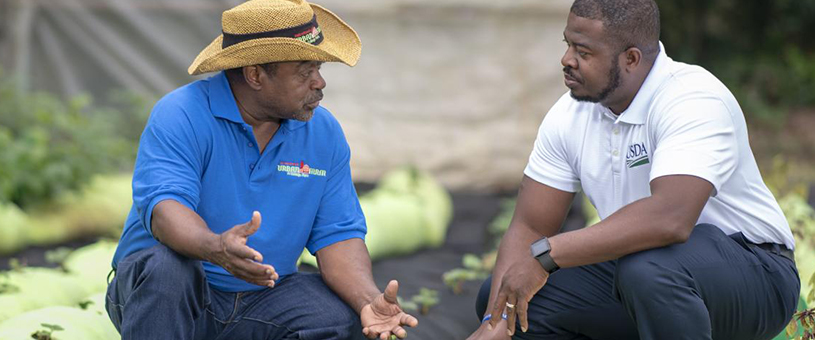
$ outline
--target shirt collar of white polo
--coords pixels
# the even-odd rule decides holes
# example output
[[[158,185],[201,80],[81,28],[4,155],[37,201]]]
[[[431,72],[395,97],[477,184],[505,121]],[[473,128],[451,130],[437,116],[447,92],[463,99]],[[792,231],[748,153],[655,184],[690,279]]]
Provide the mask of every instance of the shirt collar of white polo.
[[[648,109],[653,99],[653,97],[669,73],[668,65],[671,60],[667,55],[663,44],[659,41],[659,46],[660,50],[653,66],[631,103],[623,113],[616,117],[615,124],[621,122],[634,125],[639,125],[644,124],[648,113]],[[603,108],[610,114],[612,112],[607,108]]]

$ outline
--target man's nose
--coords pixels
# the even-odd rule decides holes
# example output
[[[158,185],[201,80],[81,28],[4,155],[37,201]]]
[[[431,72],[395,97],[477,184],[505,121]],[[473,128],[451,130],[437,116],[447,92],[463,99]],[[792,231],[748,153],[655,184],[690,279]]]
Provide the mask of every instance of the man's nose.
[[[566,51],[561,59],[561,62],[562,66],[574,69],[578,68],[577,67],[577,61],[572,52],[572,48],[571,47],[566,50]]]
[[[319,71],[318,71],[316,72],[315,73],[315,78],[312,84],[312,88],[317,90],[321,90],[325,88],[327,84],[325,80]]]

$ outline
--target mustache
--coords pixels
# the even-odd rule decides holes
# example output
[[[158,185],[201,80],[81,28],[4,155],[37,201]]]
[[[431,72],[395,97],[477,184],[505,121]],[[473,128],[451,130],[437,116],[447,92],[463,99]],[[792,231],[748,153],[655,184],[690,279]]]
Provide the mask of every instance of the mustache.
[[[308,103],[312,103],[317,101],[321,101],[322,100],[324,96],[322,90],[319,89],[315,91],[315,95],[309,100],[307,100]]]
[[[577,76],[573,73],[573,68],[567,66],[563,68],[563,73],[567,75],[575,80],[579,82],[582,82],[582,80]]]

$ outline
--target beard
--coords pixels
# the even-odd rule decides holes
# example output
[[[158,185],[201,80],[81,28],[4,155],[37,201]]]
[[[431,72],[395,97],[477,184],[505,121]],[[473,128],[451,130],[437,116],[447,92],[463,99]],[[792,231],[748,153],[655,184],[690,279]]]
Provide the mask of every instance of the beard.
[[[615,59],[612,62],[613,67],[610,69],[608,77],[608,85],[596,95],[585,95],[581,96],[575,95],[574,91],[569,91],[572,98],[580,102],[588,102],[597,103],[601,102],[607,98],[611,93],[619,87],[621,82],[620,77],[620,68]]]
[[[300,121],[305,122],[306,122],[310,120],[313,116],[314,112],[313,110],[303,110],[301,111],[295,112],[290,115],[292,120],[293,119]]]
[[[304,122],[310,121],[314,114],[314,110],[307,109],[303,103],[298,109],[286,108],[281,107],[277,102],[268,102],[265,111],[270,112],[277,112],[274,116],[275,118],[284,119],[291,119]],[[323,99],[323,94],[321,90],[317,90],[313,95],[307,98],[303,101],[307,103],[312,103]]]

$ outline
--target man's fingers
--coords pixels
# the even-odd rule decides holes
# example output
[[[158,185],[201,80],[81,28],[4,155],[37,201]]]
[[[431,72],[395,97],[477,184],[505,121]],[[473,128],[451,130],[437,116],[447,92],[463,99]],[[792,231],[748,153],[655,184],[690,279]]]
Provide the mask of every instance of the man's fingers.
[[[504,309],[506,301],[507,301],[505,293],[502,290],[497,297],[490,314],[492,315],[491,319],[488,322],[488,329],[490,330],[494,329],[496,325],[501,319],[502,312]]]
[[[397,304],[398,282],[395,280],[391,280],[388,284],[385,290],[384,295],[386,302],[393,304]]]
[[[515,333],[516,307],[517,299],[514,294],[507,298],[507,303],[505,304],[507,317],[507,333],[510,337]]]
[[[407,331],[403,328],[399,326],[396,326],[392,331],[392,333],[398,337],[398,338],[403,339],[407,336]]]
[[[254,211],[251,219],[248,223],[244,225],[243,232],[243,236],[247,237],[253,234],[259,229],[261,222],[261,216],[259,212],[258,211]]]
[[[227,250],[229,254],[236,256],[242,259],[250,259],[256,262],[262,262],[262,256],[259,252],[248,246],[241,244],[243,245],[231,247]]]
[[[390,337],[391,333],[388,331],[384,331],[386,332],[382,332],[379,337],[382,340],[388,340]]]
[[[271,265],[257,263],[244,259],[238,259],[234,264],[232,272],[235,275],[245,280],[260,280],[264,281],[273,280],[277,280],[279,276]]]
[[[363,334],[369,339],[375,339],[377,335],[370,328],[366,327],[364,328],[363,329]]]
[[[528,302],[523,299],[519,301],[517,307],[516,306],[522,332],[526,333],[529,327],[528,322],[527,316],[528,306],[529,306]]]
[[[410,327],[414,327],[418,326],[418,320],[413,316],[409,314],[404,313],[400,319],[400,323],[401,325],[405,325]]]

